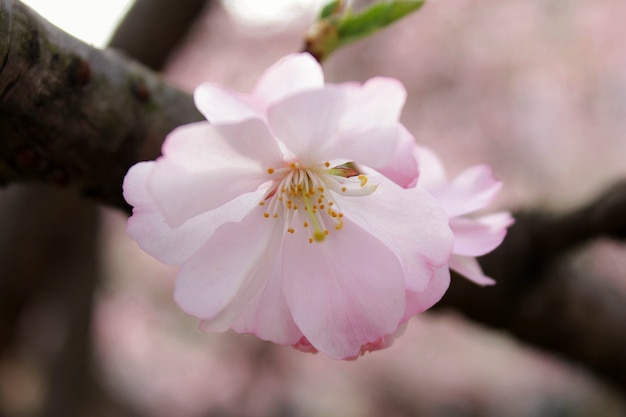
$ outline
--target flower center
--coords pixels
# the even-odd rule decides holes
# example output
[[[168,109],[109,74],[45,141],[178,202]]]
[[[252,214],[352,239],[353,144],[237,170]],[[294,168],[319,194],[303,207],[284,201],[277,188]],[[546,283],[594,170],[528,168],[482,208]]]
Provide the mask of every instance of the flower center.
[[[368,185],[367,176],[359,173],[350,163],[334,167],[328,162],[309,168],[302,168],[298,162],[293,162],[284,167],[276,169],[270,167],[267,171],[272,177],[273,185],[259,205],[267,207],[263,217],[270,219],[284,217],[287,230],[291,235],[295,233],[297,225],[301,225],[308,231],[310,243],[324,241],[329,232],[328,224],[337,231],[343,227],[343,214],[336,201],[336,197],[340,195],[352,196],[369,194],[375,190],[376,186]]]

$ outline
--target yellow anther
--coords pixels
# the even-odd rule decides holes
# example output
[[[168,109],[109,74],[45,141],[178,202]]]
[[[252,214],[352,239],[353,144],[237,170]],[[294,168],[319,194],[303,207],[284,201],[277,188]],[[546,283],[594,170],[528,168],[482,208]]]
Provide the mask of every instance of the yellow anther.
[[[309,222],[304,222],[303,225],[305,228],[309,226],[308,223]]]
[[[290,227],[290,228],[287,229],[288,232],[292,234],[296,232],[295,231],[294,229]]]
[[[265,203],[266,202],[262,201],[260,202],[259,203],[260,207],[261,206],[265,205]]]
[[[327,160],[324,164],[326,168],[327,166],[327,168],[330,167],[330,164]]]
[[[267,171],[268,174],[273,174],[275,172],[273,168],[268,168]]]
[[[346,187],[342,187],[341,190],[342,192],[346,192],[347,188]]]
[[[364,175],[360,175],[357,177],[360,181],[360,186],[363,187],[367,184],[368,178]]]
[[[337,230],[341,230],[343,226],[343,222],[339,223],[335,226],[336,231]]]
[[[313,243],[313,239],[311,238],[307,239],[309,240],[309,243]]]
[[[269,216],[269,213],[265,212],[267,213],[265,213],[262,215],[266,218],[269,218],[270,214]]]
[[[276,213],[272,216],[275,218],[278,218],[278,213]]]

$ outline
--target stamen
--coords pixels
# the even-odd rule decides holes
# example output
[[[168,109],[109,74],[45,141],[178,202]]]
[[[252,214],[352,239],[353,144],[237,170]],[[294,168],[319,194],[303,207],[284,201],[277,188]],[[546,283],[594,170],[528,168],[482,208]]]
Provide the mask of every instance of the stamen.
[[[325,235],[322,228],[319,223],[316,215],[310,201],[308,196],[302,191],[301,195],[305,205],[305,209],[313,226],[314,231],[313,236],[316,241],[321,242],[325,239]]]
[[[367,196],[376,190],[376,185],[368,185],[368,177],[360,173],[352,163],[331,167],[331,163],[327,161],[322,164],[312,168],[301,168],[299,162],[293,162],[278,168],[267,168],[267,173],[272,175],[273,186],[269,189],[264,198],[259,204],[265,208],[264,217],[285,218],[283,224],[287,233],[295,234],[298,224],[308,230],[308,239],[309,243],[318,242],[323,242],[330,233],[326,226],[330,220],[333,224],[335,230],[341,230],[343,226],[343,214],[333,199],[336,195],[355,196]],[[306,211],[306,216],[302,217],[302,210]]]

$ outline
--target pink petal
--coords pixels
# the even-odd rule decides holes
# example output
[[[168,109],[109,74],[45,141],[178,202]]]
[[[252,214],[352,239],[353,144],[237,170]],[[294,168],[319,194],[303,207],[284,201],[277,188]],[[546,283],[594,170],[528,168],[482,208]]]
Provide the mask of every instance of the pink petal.
[[[245,302],[245,306],[231,325],[231,329],[239,333],[251,333],[264,340],[268,340],[281,345],[294,345],[304,336],[294,322],[284,296],[282,284],[281,266],[278,256],[274,269],[269,275],[263,286],[259,288],[249,301]]]
[[[363,345],[374,342],[383,336],[394,332],[404,311],[404,286],[402,280],[402,268],[396,257],[384,244],[349,220],[345,220],[342,230],[331,232],[324,242],[311,244],[296,233],[286,237],[283,246],[283,260],[284,292],[294,320],[304,335],[316,349],[335,359],[342,359],[356,356]]]
[[[443,296],[449,287],[450,283],[450,273],[447,265],[435,269],[433,277],[429,285],[424,291],[418,292],[406,291],[406,306],[405,315],[402,322],[409,320],[414,315],[427,310],[440,301]]]
[[[490,204],[493,199],[500,189],[503,184],[494,178],[491,170],[488,166],[480,165],[468,169],[462,173],[450,183],[440,187],[429,190],[439,201],[450,217],[456,217],[481,209]]]
[[[448,225],[449,220],[437,201],[420,187],[404,189],[382,176],[371,175],[369,181],[373,184],[379,184],[377,190],[366,198],[344,198],[339,203],[345,217],[356,223],[380,240],[397,255],[404,266],[405,284],[410,291],[422,291],[427,288],[431,279],[433,267],[445,265],[451,253],[454,237]]]
[[[447,182],[447,177],[445,169],[440,159],[434,151],[429,148],[419,145],[414,151],[414,155],[419,164],[419,184],[427,190],[432,190],[441,185]]]
[[[251,210],[255,207],[263,196],[264,190],[242,195],[215,210],[203,213],[190,219],[177,227],[171,227],[164,219],[147,188],[148,179],[155,164],[154,162],[143,162],[131,167],[125,178],[123,187],[125,199],[133,206],[133,215],[128,219],[127,230],[130,237],[134,239],[143,250],[162,262],[175,265],[181,264],[191,257],[210,237],[217,227],[225,222],[239,221]]]
[[[267,105],[278,101],[296,93],[304,91],[323,87],[324,83],[324,76],[320,65],[309,53],[301,53],[299,54],[290,54],[280,60],[266,70],[259,80],[254,90],[253,94],[261,100]]]
[[[457,255],[453,255],[450,259],[449,263],[449,267],[458,273],[464,276],[473,282],[481,286],[492,285],[496,283],[493,279],[484,275],[481,267],[475,258]]]
[[[181,308],[187,313],[207,321],[216,318],[219,314],[227,315],[229,320],[220,317],[219,324],[214,330],[226,330],[254,296],[259,289],[263,288],[275,264],[283,232],[284,223],[277,219],[264,219],[263,214],[264,210],[258,206],[240,222],[222,224],[199,251],[183,265],[177,277],[174,298]],[[223,313],[228,309],[228,314]]]
[[[252,118],[265,118],[265,104],[251,95],[236,92],[216,84],[208,83],[204,83],[197,87],[194,92],[194,101],[197,108],[207,119],[212,124],[232,123],[241,121]]]
[[[339,127],[339,121],[345,107],[345,94],[338,88],[326,88],[318,90],[302,92],[288,97],[270,106],[268,110],[268,117],[270,128],[275,135],[305,166],[319,163],[341,157],[334,156],[328,152],[328,148],[333,146]]]
[[[327,154],[333,157],[329,159],[348,159],[377,170],[398,164],[402,166],[402,161],[399,162],[392,159],[401,141],[403,126],[398,123],[390,125],[383,125],[365,130],[344,132],[332,143],[332,147],[328,147],[329,151]],[[414,183],[417,178],[417,170],[415,169],[406,173],[403,177],[414,174],[412,179]],[[414,158],[410,157],[410,160],[416,168]]]
[[[267,169],[282,164],[278,145],[261,121],[251,120],[239,124],[216,127],[204,122],[179,127],[169,135],[163,146],[164,156],[158,159],[148,182],[149,190],[167,222],[174,227],[199,214],[216,208],[242,194],[255,191],[262,184],[268,180]]]
[[[453,253],[465,256],[480,256],[492,251],[502,242],[506,234],[507,228],[514,222],[509,212],[501,212],[473,219],[465,218],[454,218],[450,219],[450,225],[455,237]]]
[[[376,169],[381,173],[399,185],[405,188],[414,187],[417,182],[419,176],[421,185],[422,169],[420,164],[418,167],[418,160],[414,155],[417,146],[413,135],[403,126],[401,126],[399,138],[394,152],[387,164]]]
[[[405,102],[407,93],[403,85],[397,80],[391,78],[377,77],[366,81],[363,85],[345,84],[341,86],[346,89],[347,93],[348,101],[347,111],[342,118],[341,124],[342,130],[363,130],[382,125],[389,124],[394,124],[398,122]]]

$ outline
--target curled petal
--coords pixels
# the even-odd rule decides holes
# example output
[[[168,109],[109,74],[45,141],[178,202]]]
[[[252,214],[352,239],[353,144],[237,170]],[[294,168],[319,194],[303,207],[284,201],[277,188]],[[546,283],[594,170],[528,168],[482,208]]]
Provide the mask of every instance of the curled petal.
[[[468,256],[481,256],[491,251],[501,244],[506,234],[506,228],[514,222],[509,212],[501,212],[473,219],[465,218],[454,218],[450,220],[450,226],[455,236],[454,253],[459,255]]]
[[[284,290],[288,305],[296,323],[308,341],[318,350],[336,359],[350,358],[358,355],[361,347],[395,331],[404,312],[404,285],[402,281],[402,267],[395,255],[376,238],[347,219],[342,230],[331,233],[324,242],[311,244],[296,234],[292,238],[288,235],[283,245],[283,262]]]
[[[259,80],[252,94],[257,97],[264,103],[268,105],[299,92],[323,87],[324,83],[324,76],[320,65],[309,53],[302,53],[300,54],[290,54],[280,60],[266,70]]]
[[[398,140],[393,154],[387,163],[379,167],[371,166],[403,188],[410,188],[415,186],[419,176],[420,186],[422,183],[422,167],[415,156],[416,148],[417,147],[414,136],[401,124]]]
[[[234,125],[216,127],[203,122],[180,127],[170,134],[163,146],[163,156],[157,160],[148,182],[148,188],[167,222],[174,227],[201,213],[215,209],[242,194],[253,192],[262,184],[268,180],[267,168],[281,163],[278,145],[263,123],[257,120],[250,120]]]
[[[484,274],[476,258],[457,255],[453,255],[450,259],[449,263],[449,267],[458,273],[464,276],[473,282],[481,286],[492,285],[496,283],[493,279],[485,275]]]
[[[258,99],[253,96],[236,92],[216,84],[210,83],[203,83],[194,90],[194,101],[197,108],[207,119],[212,124],[232,123],[254,118],[264,118],[265,108],[264,104]]]
[[[191,257],[196,251],[206,243],[218,226],[225,222],[239,221],[251,210],[257,206],[265,191],[261,190],[239,196],[230,202],[212,211],[203,213],[188,220],[177,227],[170,226],[164,219],[147,188],[147,182],[155,162],[144,162],[134,165],[125,177],[123,189],[126,200],[133,206],[133,215],[128,219],[127,230],[130,237],[134,239],[143,250],[162,262],[174,265],[181,264]]]
[[[406,309],[402,322],[406,322],[408,320],[414,315],[425,311],[441,300],[441,299],[449,287],[450,283],[450,272],[447,265],[441,267],[435,268],[433,277],[428,286],[425,290],[419,292],[407,291],[406,294]]]
[[[367,202],[356,198],[345,198],[340,203],[340,209],[344,212],[345,216],[358,224],[381,241],[396,254],[403,264],[406,287],[410,290],[418,292],[427,289],[432,276],[433,267],[445,265],[452,251],[454,237],[448,225],[448,218],[436,200],[420,187],[403,189],[383,176],[370,175],[370,183],[379,183],[377,191],[367,197]]]
[[[263,210],[259,207],[249,213],[241,222],[227,223],[218,228],[205,245],[183,265],[177,277],[174,297],[179,306],[186,312],[207,321],[204,326],[213,326],[213,330],[225,331],[246,307],[248,301],[265,285],[275,264],[283,232],[281,225],[277,224],[280,220],[262,218]],[[211,319],[216,319],[216,323],[209,323]]]
[[[480,165],[468,169],[455,178],[451,183],[429,190],[440,202],[447,214],[451,217],[459,216],[484,208],[491,202],[502,186],[502,183],[494,178],[491,170],[488,166]]]

